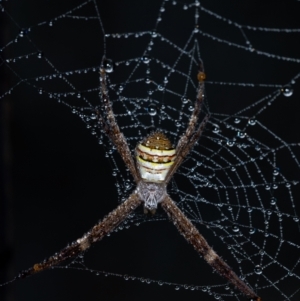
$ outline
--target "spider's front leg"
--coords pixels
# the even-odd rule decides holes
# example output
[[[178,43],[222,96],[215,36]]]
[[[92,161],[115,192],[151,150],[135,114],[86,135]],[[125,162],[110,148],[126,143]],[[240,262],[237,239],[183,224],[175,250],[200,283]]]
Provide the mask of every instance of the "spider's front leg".
[[[16,278],[25,278],[29,276],[45,270],[50,268],[63,262],[67,260],[75,257],[87,250],[92,244],[100,240],[104,237],[111,232],[133,212],[141,203],[140,197],[136,193],[132,193],[126,201],[121,204],[114,210],[105,217],[102,221],[97,224],[88,232],[80,238],[73,242],[69,245],[57,253],[45,260],[39,263],[35,264],[30,268],[26,270],[21,271]]]
[[[176,152],[178,155],[189,141],[195,130],[197,124],[203,101],[204,95],[204,84],[202,80],[199,84],[197,95],[197,100],[196,98],[194,109],[190,118],[188,126],[185,132],[181,137],[178,142],[176,148]]]
[[[107,119],[107,123],[104,119],[99,112],[97,112],[98,120],[103,129],[106,134],[116,147],[123,160],[130,171],[136,183],[138,183],[140,179],[139,173],[137,171],[136,167],[126,140],[117,123],[108,94],[106,79],[106,65],[110,64],[104,57],[100,70],[100,86],[103,105],[102,104],[103,109],[106,113]]]
[[[197,229],[171,199],[168,195],[161,203],[162,208],[164,209],[179,231],[190,244],[192,244],[196,251],[201,254],[208,264],[216,271],[230,282],[245,295],[251,300],[256,301],[261,301],[261,299],[248,285],[243,282],[225,262],[218,255],[209,245],[203,236],[199,232]]]
[[[209,118],[207,114],[196,130],[196,128],[201,110],[202,105],[204,96],[204,81],[206,77],[204,72],[203,72],[201,67],[197,77],[199,82],[199,85],[196,99],[194,109],[190,118],[189,123],[185,132],[181,137],[178,142],[176,148],[176,158],[173,165],[169,171],[166,180],[166,184],[170,181],[172,177],[185,158],[191,150],[200,137],[202,133]]]

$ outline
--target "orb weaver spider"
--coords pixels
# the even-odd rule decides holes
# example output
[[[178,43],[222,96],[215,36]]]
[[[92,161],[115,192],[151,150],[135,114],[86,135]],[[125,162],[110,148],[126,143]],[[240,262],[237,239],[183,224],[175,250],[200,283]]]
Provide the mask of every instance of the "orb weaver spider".
[[[175,149],[169,139],[161,132],[153,132],[137,145],[135,152],[135,162],[132,156],[126,140],[117,123],[108,94],[106,79],[106,74],[113,71],[113,65],[110,60],[103,58],[100,70],[100,86],[103,110],[106,114],[106,121],[99,111],[96,111],[97,119],[102,129],[115,146],[133,177],[136,184],[136,190],[121,204],[80,238],[42,262],[34,264],[31,268],[21,271],[16,278],[24,278],[45,270],[64,261],[75,257],[87,250],[92,244],[100,240],[111,232],[131,214],[137,207],[143,203],[145,213],[149,212],[154,214],[158,205],[162,207],[177,229],[214,270],[234,285],[240,292],[252,301],[261,301],[260,297],[246,284],[232,270],[209,245],[205,239],[191,222],[177,206],[167,192],[167,186],[172,177],[201,136],[209,118],[208,114],[198,126],[198,118],[200,113],[204,95],[204,85],[205,75],[201,67],[197,76],[199,84],[195,104],[186,130],[179,140]]]

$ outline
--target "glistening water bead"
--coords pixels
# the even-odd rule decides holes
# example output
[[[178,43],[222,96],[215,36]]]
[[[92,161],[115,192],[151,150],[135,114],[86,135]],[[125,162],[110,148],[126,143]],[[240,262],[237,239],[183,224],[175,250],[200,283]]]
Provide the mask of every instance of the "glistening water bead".
[[[256,265],[254,269],[255,274],[260,275],[262,274],[262,269],[260,265]]]
[[[252,126],[256,124],[256,120],[254,119],[249,119],[248,122],[248,124]]]
[[[214,125],[216,126],[213,128],[213,133],[219,133],[220,131],[220,129],[218,125]]]
[[[256,232],[255,228],[250,228],[249,230],[249,234],[251,234],[251,235],[255,233]]]
[[[145,56],[142,57],[141,60],[143,63],[148,64],[150,62],[151,58],[150,57],[145,55]]]
[[[154,104],[150,104],[147,110],[148,110],[150,116],[155,116],[157,113],[157,108]]]
[[[183,96],[182,101],[184,104],[188,103],[189,99],[185,97],[184,98]]]
[[[281,91],[285,97],[289,97],[293,95],[293,88],[289,85],[284,86],[281,90]]]
[[[105,71],[105,72],[110,73],[112,73],[114,70],[114,64],[112,60],[108,59],[104,59],[103,64],[104,65],[102,65]]]
[[[230,147],[234,146],[235,142],[233,141],[228,140],[226,143],[229,147]]]
[[[246,133],[244,132],[237,132],[237,136],[240,138],[245,138],[246,137]]]
[[[237,233],[238,231],[239,233],[239,227],[235,225],[232,227],[232,231]]]

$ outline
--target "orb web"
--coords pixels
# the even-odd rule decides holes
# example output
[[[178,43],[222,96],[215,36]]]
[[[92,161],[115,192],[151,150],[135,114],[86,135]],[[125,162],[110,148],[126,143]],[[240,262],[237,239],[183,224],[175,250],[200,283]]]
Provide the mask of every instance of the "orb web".
[[[142,6],[133,2],[126,4],[128,11],[123,14],[124,4],[119,3],[117,7],[94,1],[77,1],[77,4],[64,3],[49,11],[41,7],[42,13],[34,12],[22,18],[11,4],[2,3],[2,15],[10,28],[9,35],[1,49],[1,71],[11,78],[0,96],[3,101],[23,95],[38,100],[41,107],[57,102],[55,111],[65,107],[82,121],[103,150],[103,154],[111,166],[111,174],[119,203],[124,201],[135,187],[133,180],[110,141],[105,136],[96,118],[97,110],[102,112],[100,96],[99,69],[104,56],[106,60],[109,94],[117,121],[128,142],[133,155],[136,144],[153,130],[162,130],[175,145],[187,127],[197,93],[199,70],[204,70],[207,76],[205,83],[205,98],[199,122],[209,113],[210,119],[200,140],[175,175],[168,188],[171,197],[200,231],[238,275],[264,299],[295,300],[299,297],[299,221],[297,203],[299,196],[299,135],[295,121],[297,117],[300,59],[296,41],[300,31],[291,20],[277,20],[278,24],[259,19],[264,24],[244,25],[242,14],[246,12],[240,7],[241,13],[233,18],[228,10],[221,11],[211,3],[192,1],[158,1]],[[196,291],[192,298],[204,296],[210,300],[243,300],[243,296],[217,275],[210,284],[194,278],[191,283],[184,280],[170,281],[162,276],[150,278],[145,270],[142,275],[104,271],[85,261],[88,253],[65,266],[70,270],[79,269],[91,272],[96,275],[108,275],[150,284],[188,291]],[[150,217],[138,211],[116,230],[126,236],[134,225],[159,223],[168,219],[161,211]],[[291,13],[293,7],[290,3],[285,12]],[[26,101],[22,98],[22,107]]]

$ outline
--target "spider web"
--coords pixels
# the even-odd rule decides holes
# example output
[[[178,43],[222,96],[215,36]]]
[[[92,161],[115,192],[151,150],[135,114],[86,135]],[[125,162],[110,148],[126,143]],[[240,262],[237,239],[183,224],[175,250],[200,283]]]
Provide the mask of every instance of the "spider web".
[[[170,195],[218,253],[248,285],[252,287],[264,300],[299,300],[299,221],[296,204],[299,197],[299,136],[297,119],[299,76],[299,18],[294,12],[299,4],[290,2],[285,8],[272,3],[273,14],[262,4],[211,3],[204,1],[156,1],[142,5],[138,2],[114,3],[90,1],[77,1],[60,3],[52,7],[31,1],[19,8],[4,2],[2,6],[2,15],[9,29],[1,53],[1,71],[9,80],[0,96],[3,102],[14,104],[16,126],[14,143],[16,151],[15,196],[21,203],[17,219],[22,227],[29,223],[25,240],[20,244],[18,253],[25,259],[22,269],[55,252],[69,240],[76,239],[103,215],[127,198],[134,188],[133,180],[110,141],[104,136],[96,118],[96,110],[101,110],[99,95],[99,68],[103,55],[114,62],[114,71],[108,74],[109,94],[118,123],[128,142],[133,155],[136,144],[153,130],[162,129],[175,145],[187,126],[197,92],[197,75],[200,64],[204,67],[207,77],[205,88],[205,100],[200,117],[200,122],[208,112],[211,117],[200,140],[178,171],[168,188]],[[116,296],[109,288],[112,284],[123,288],[134,299],[141,298],[138,290],[146,290],[149,300],[162,293],[175,299],[204,297],[208,300],[244,300],[243,296],[220,277],[189,248],[167,221],[166,216],[159,210],[153,217],[137,212],[118,228],[109,240],[104,240],[82,257],[65,266],[69,277],[81,284],[71,289],[76,297],[82,289],[85,298],[97,295]],[[74,279],[74,269],[86,270],[93,275],[115,276],[109,284],[104,277],[100,280],[102,287],[96,287],[100,277],[89,278],[85,284],[81,273]],[[40,170],[33,166],[42,164],[49,174],[37,180]],[[46,231],[35,229],[43,221],[52,223]],[[63,232],[57,247],[51,234]],[[75,178],[62,176],[64,169],[76,174]],[[92,211],[92,216],[81,216],[82,211]],[[87,137],[81,119],[92,135]],[[24,289],[31,284],[25,282],[18,286]],[[30,242],[27,233],[36,233]],[[145,289],[140,283],[152,284]],[[47,247],[43,250],[37,250],[41,244]],[[71,213],[78,206],[78,215]],[[119,282],[118,278],[131,281]],[[32,148],[23,146],[32,143]],[[56,219],[62,222],[53,225]],[[33,278],[46,277],[42,274]],[[64,146],[66,150],[57,150]]]

